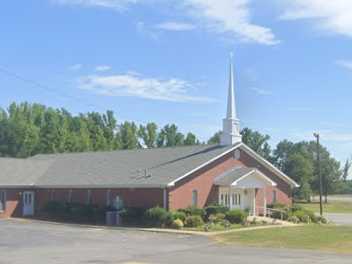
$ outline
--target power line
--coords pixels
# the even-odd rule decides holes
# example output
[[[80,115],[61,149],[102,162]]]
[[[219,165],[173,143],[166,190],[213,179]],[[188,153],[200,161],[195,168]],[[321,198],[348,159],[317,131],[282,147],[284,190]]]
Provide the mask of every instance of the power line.
[[[61,97],[64,99],[70,99],[75,101],[76,102],[78,101],[79,103],[84,104],[89,107],[96,107],[96,105],[90,104],[85,103],[82,99],[71,95],[66,94],[51,88],[50,86],[42,84],[39,82],[35,80],[24,77],[19,74],[8,69],[2,66],[0,66],[0,72],[11,77],[21,81],[29,84],[32,86],[39,88],[43,91],[52,93]]]

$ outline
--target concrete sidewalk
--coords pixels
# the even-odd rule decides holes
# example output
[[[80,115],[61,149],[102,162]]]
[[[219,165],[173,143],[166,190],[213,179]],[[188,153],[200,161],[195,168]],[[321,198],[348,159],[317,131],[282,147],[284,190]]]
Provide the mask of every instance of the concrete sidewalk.
[[[323,215],[330,221],[337,225],[352,225],[352,215],[350,212],[349,214],[343,213],[327,213]]]

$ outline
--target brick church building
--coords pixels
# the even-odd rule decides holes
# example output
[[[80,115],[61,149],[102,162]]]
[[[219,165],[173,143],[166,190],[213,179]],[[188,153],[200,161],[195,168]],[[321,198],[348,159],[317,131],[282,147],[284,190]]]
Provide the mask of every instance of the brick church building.
[[[165,148],[126,150],[103,152],[72,153],[40,155],[25,159],[0,158],[0,218],[16,216],[34,216],[48,201],[62,201],[103,206],[109,205],[116,199],[122,200],[125,206],[149,208],[157,205],[171,210],[193,206],[202,207],[214,203],[222,204],[231,208],[249,209],[252,214],[256,215],[266,209],[267,204],[277,203],[292,204],[292,191],[298,184],[247,146],[241,141],[240,124],[236,112],[233,67],[231,61],[226,116],[223,120],[223,127],[220,145],[201,145]]]

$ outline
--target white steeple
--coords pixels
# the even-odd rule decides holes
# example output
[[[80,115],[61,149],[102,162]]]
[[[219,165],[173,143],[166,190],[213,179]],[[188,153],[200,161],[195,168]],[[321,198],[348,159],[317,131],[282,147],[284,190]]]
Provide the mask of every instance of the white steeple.
[[[235,100],[234,74],[232,58],[233,57],[232,52],[230,58],[229,86],[227,104],[227,114],[225,119],[223,119],[223,128],[221,136],[221,145],[232,145],[236,143],[241,142],[242,139],[240,133],[240,122],[238,118],[237,119]]]

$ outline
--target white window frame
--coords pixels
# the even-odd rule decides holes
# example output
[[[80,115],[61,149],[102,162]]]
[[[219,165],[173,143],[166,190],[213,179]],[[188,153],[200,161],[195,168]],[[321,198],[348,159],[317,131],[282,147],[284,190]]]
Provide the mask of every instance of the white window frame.
[[[0,204],[1,204],[0,208],[0,212],[4,212],[6,209],[7,197],[6,190],[0,190]]]

